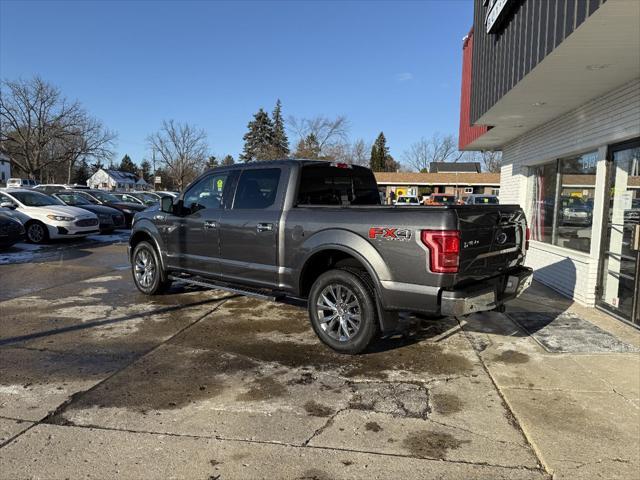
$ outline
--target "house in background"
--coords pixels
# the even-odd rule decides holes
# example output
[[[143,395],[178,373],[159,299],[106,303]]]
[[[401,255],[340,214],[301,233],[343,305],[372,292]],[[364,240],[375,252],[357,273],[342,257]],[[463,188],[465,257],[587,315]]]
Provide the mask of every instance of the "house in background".
[[[435,173],[389,172],[374,172],[380,190],[389,204],[399,195],[416,196],[420,198],[435,193],[445,193],[454,194],[462,200],[471,194],[486,194],[499,195],[500,175],[495,173],[477,173],[466,171],[461,172]],[[461,163],[457,165],[465,165]]]
[[[11,169],[10,160],[8,156],[0,152],[0,186],[6,186],[7,181],[11,176]]]
[[[481,166],[479,162],[431,162],[429,166],[429,173],[481,173]]]
[[[500,203],[518,203],[525,210],[532,233],[526,264],[534,268],[535,279],[585,305],[598,307],[625,321],[640,325],[640,253],[632,248],[632,232],[640,232],[640,24],[640,1],[612,0],[503,0],[499,1],[475,0],[473,27],[463,42],[459,149],[473,151],[502,151]]]
[[[117,170],[107,169],[99,169],[87,180],[87,184],[90,188],[94,188],[106,190],[121,190],[125,191],[134,190],[143,190],[149,187],[148,183],[144,179],[140,179],[134,174]]]

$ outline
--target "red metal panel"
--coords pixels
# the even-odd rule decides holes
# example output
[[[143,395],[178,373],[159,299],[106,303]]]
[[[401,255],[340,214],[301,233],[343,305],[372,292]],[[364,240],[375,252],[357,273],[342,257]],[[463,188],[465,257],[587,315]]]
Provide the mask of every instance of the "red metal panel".
[[[459,137],[459,150],[468,145],[488,131],[488,127],[480,125],[471,125],[470,120],[471,96],[472,72],[473,44],[473,27],[465,38],[463,44],[463,60],[462,71],[461,94],[460,118]]]

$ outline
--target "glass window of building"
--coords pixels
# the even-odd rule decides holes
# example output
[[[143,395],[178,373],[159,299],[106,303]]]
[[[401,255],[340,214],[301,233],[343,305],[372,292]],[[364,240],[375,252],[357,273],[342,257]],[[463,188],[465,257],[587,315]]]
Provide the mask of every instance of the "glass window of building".
[[[595,183],[598,154],[594,151],[577,156],[562,159],[532,168],[534,180],[533,204],[531,208],[530,224],[532,239],[538,241],[570,249],[589,253],[591,244]]]

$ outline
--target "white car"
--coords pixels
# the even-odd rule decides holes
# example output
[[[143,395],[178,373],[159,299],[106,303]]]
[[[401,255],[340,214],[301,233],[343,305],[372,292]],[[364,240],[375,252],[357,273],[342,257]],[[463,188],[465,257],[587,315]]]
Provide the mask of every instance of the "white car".
[[[42,243],[49,239],[76,237],[80,237],[99,232],[99,224],[97,216],[93,213],[79,208],[65,205],[61,201],[37,191],[22,189],[7,189],[0,192],[0,207],[16,210],[29,218],[25,223],[27,240],[33,243]]]
[[[9,178],[7,182],[7,188],[30,188],[35,187],[39,184],[35,180],[31,179],[13,178]]]
[[[395,205],[408,205],[417,206],[421,205],[421,203],[417,197],[413,196],[399,195],[395,201]]]

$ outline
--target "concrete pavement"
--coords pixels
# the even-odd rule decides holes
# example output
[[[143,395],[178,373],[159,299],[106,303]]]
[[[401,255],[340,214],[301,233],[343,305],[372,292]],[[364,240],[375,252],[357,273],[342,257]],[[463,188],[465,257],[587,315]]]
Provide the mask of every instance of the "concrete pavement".
[[[138,294],[122,264],[126,264],[124,244],[86,246],[88,262],[70,258],[55,262],[0,265],[0,276],[8,281],[0,309],[0,471],[5,478],[317,478],[494,478],[523,479],[627,476],[638,469],[638,381],[640,369],[638,354],[570,355],[548,353],[518,325],[502,314],[479,315],[458,320],[423,321],[412,338],[383,340],[371,353],[356,357],[338,355],[317,342],[303,307],[175,286],[167,295],[151,298]],[[539,286],[515,308],[531,308],[541,294],[555,299],[558,312],[573,308]],[[603,325],[628,344],[638,346],[638,334],[627,327]],[[50,280],[68,265],[64,282]],[[29,276],[39,279],[34,285],[23,285]]]

